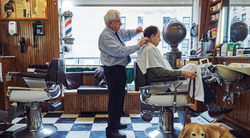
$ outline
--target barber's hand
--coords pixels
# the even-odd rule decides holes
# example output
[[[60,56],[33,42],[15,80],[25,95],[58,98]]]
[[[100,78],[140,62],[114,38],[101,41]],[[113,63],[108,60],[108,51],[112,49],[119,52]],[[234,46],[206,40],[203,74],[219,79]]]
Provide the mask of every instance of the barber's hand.
[[[192,71],[188,71],[182,70],[182,74],[185,76],[186,76],[190,79],[192,80],[193,79],[197,77],[197,74],[196,73]]]
[[[144,39],[143,37],[139,43],[139,44],[141,48],[144,44],[148,43],[149,38],[148,37],[144,37]]]
[[[137,35],[138,34],[142,31],[142,27],[138,27],[136,30]]]

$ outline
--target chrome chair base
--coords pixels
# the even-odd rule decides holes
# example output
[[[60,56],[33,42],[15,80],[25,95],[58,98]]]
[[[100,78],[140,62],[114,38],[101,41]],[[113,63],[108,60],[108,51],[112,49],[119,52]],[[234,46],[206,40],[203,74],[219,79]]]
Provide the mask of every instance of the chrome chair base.
[[[168,107],[162,107],[162,109],[160,109],[159,116],[159,121],[158,126],[154,126],[146,128],[144,132],[147,137],[152,138],[178,138],[181,130],[175,129],[174,130],[174,125],[173,120],[174,118],[172,110]]]
[[[42,125],[44,126],[40,129],[36,131],[32,130],[30,130],[26,127],[23,127],[15,131],[12,135],[13,138],[41,138],[48,137],[53,135],[57,132],[57,128],[55,126],[49,125]]]
[[[157,126],[152,126],[154,127],[148,127],[147,130],[146,128],[144,132],[147,137],[150,138],[178,138],[180,134],[180,131],[176,129],[175,130],[175,131],[170,133],[166,133],[162,131],[159,131]]]
[[[23,127],[15,131],[12,135],[12,137],[17,138],[41,138],[48,137],[54,135],[57,131],[57,127],[56,127],[52,125],[43,125],[42,118],[42,114],[41,109],[39,106],[39,102],[30,102],[32,103],[27,103],[26,110],[27,116],[26,121],[27,119],[27,126],[25,127]]]

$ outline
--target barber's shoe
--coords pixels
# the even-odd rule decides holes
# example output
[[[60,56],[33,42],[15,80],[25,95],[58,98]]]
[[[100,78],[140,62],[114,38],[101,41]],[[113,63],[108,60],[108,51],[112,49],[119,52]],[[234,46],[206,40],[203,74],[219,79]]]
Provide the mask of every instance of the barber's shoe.
[[[209,116],[213,117],[220,114],[228,113],[234,110],[230,107],[223,108],[221,107],[220,106],[221,110],[215,111],[208,111],[209,115]]]
[[[118,129],[123,129],[127,128],[127,124],[123,124],[121,122],[117,128]]]
[[[118,131],[116,131],[112,133],[106,133],[107,138],[126,138],[126,135]]]

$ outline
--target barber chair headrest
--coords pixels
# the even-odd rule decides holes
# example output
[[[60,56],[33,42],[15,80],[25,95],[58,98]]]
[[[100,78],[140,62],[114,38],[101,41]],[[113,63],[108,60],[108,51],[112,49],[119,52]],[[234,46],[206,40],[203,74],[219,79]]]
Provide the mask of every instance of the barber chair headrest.
[[[48,79],[45,80],[50,81],[52,81],[56,83],[57,85],[63,83],[65,75],[64,76],[65,69],[65,65],[62,59],[56,58],[55,58],[51,60],[48,70],[47,75],[48,75]]]

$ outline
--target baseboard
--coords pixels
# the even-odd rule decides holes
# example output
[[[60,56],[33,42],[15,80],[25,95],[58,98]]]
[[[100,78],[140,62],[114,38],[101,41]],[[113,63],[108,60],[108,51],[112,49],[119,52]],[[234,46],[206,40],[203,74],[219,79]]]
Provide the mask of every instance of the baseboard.
[[[226,117],[222,120],[220,121],[222,122],[229,126],[230,127],[237,131],[243,135],[247,137],[249,137],[250,133],[250,127],[232,118],[228,116],[224,116]]]

